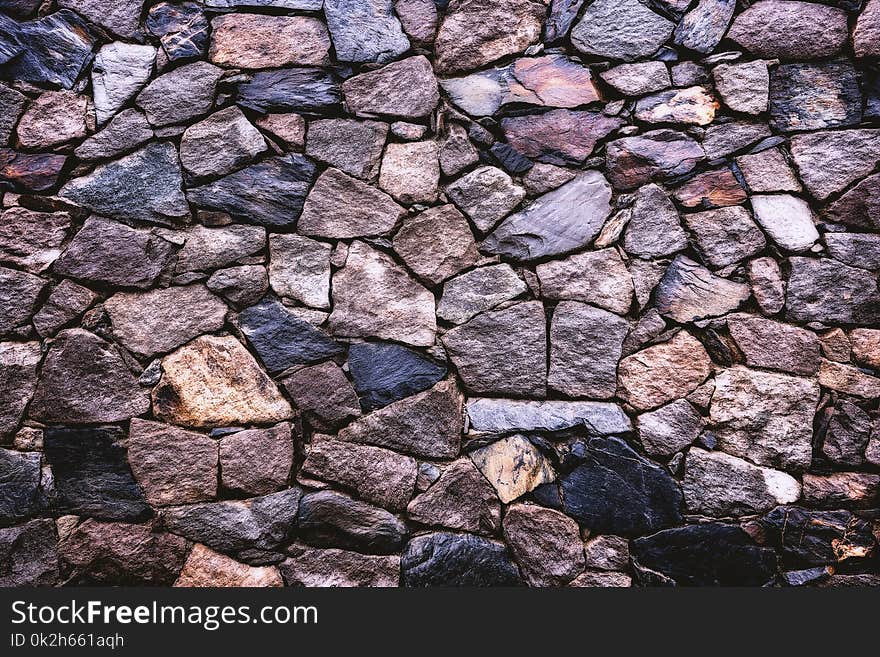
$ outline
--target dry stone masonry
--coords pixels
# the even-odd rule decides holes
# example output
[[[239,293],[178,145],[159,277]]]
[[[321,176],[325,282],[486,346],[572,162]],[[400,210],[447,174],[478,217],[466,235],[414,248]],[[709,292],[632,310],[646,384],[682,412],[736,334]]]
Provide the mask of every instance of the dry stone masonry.
[[[880,0],[0,0],[0,586],[126,585],[181,586],[880,586]]]

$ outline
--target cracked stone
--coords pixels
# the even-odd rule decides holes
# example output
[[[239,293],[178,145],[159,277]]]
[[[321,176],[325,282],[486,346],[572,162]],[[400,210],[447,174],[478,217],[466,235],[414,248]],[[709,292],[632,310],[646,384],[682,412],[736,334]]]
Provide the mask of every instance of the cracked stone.
[[[526,157],[557,165],[580,164],[592,153],[598,141],[605,138],[624,123],[620,118],[606,116],[599,112],[575,111],[564,109],[556,109],[542,114],[508,117],[501,120],[505,138],[510,146]]]
[[[472,220],[475,226],[482,232],[489,231],[503,218],[519,206],[525,197],[525,192],[522,187],[514,184],[510,176],[500,169],[490,166],[481,166],[466,174],[446,187],[446,192],[453,203]]]
[[[834,193],[841,191],[850,184],[872,172],[880,160],[880,130],[860,129],[861,130],[823,131],[801,135],[795,135],[791,140],[791,153],[805,187],[817,200],[824,200]]]
[[[213,114],[201,121],[187,128],[182,135],[180,146],[180,161],[188,175],[196,177],[224,175],[247,163],[266,149],[266,143],[261,134],[247,119],[238,107],[230,107]]]
[[[540,264],[535,268],[540,281],[542,295],[549,299],[565,299],[590,303],[620,315],[627,314],[633,298],[633,284],[631,276],[617,251],[610,248],[575,254],[564,259]]]
[[[527,286],[508,264],[502,264],[480,267],[451,278],[445,282],[442,295],[437,307],[437,316],[441,319],[456,324],[463,324],[480,313],[491,309],[526,292]]]
[[[408,516],[414,521],[430,526],[436,526],[482,534],[494,534],[499,529],[501,522],[501,505],[494,489],[469,458],[461,458],[446,467],[438,479],[428,490],[417,495],[407,506]]]
[[[348,363],[354,386],[361,399],[361,404],[366,411],[379,408],[432,387],[446,375],[447,369],[415,350],[392,343],[355,343],[350,345]]]
[[[703,149],[697,142],[682,133],[670,130],[660,129],[635,136],[627,137],[610,142],[606,147],[606,161],[609,180],[616,188],[631,189],[652,181],[686,174],[694,168],[705,156]]]
[[[43,587],[56,585],[59,578],[57,547],[54,523],[51,519],[38,519],[19,526],[0,529],[0,585],[4,587]]]
[[[348,119],[322,119],[309,122],[306,144],[306,153],[313,158],[352,176],[366,180],[372,180],[378,175],[380,162],[388,131],[388,124],[375,121],[359,121]]]
[[[520,434],[502,438],[486,446],[473,451],[468,455],[475,465],[492,486],[503,503],[507,504],[540,486],[555,481],[556,475],[548,459],[527,439]]]
[[[674,35],[674,42],[678,45],[703,54],[709,54],[715,49],[727,30],[736,7],[736,0],[700,0],[696,6],[685,14],[682,20],[676,27]]]
[[[770,80],[770,102],[771,124],[780,131],[789,132],[856,125],[860,122],[862,111],[862,98],[855,69],[850,63],[843,61],[833,61],[825,64],[784,64],[774,68]]]
[[[331,271],[330,262],[331,246],[299,235],[291,234],[271,234],[269,240],[270,259],[269,270],[269,278],[272,288],[279,296],[294,299],[308,306],[324,309],[330,309],[330,281]]]
[[[656,295],[656,307],[661,314],[681,323],[691,322],[706,317],[720,316],[735,310],[750,297],[750,289],[748,285],[716,276],[708,270],[686,257],[680,255],[670,264],[657,287]]]
[[[160,40],[163,50],[170,61],[175,61],[204,56],[207,46],[209,30],[208,22],[201,6],[194,2],[184,2],[177,4],[162,2],[151,7],[145,22],[146,29]]]

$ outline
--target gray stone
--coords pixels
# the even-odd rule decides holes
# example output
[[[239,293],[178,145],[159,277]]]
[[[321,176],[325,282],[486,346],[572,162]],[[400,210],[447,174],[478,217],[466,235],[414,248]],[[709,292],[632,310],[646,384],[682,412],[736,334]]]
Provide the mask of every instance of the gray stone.
[[[209,32],[208,21],[201,6],[193,2],[178,3],[162,2],[151,7],[144,25],[150,33],[159,38],[164,52],[170,61],[174,61],[205,56]]]
[[[735,206],[684,215],[684,220],[688,228],[694,233],[700,254],[709,265],[716,268],[724,267],[755,255],[766,247],[766,239],[745,208]]]
[[[667,458],[692,444],[704,429],[705,421],[690,403],[683,399],[677,399],[652,411],[640,414],[637,419],[637,426],[639,439],[646,452],[653,457]]]
[[[846,264],[856,267],[873,270],[880,269],[880,236],[872,234],[854,233],[825,233],[825,241],[829,254],[834,258]]]
[[[17,144],[24,149],[48,149],[85,136],[87,131],[88,98],[71,91],[46,91],[33,100],[19,120],[16,130]]]
[[[617,251],[609,248],[575,254],[564,259],[540,264],[535,268],[540,281],[542,295],[549,299],[568,299],[592,304],[621,315],[628,313],[633,297],[633,284],[632,279]]]
[[[33,317],[34,327],[41,336],[48,337],[64,326],[80,316],[99,296],[84,286],[77,284],[68,279],[64,279],[55,287],[42,307]]]
[[[394,59],[407,51],[410,47],[409,41],[403,32],[400,21],[394,12],[392,0],[325,0],[323,7],[337,57],[340,61],[385,63]]]
[[[765,123],[731,122],[707,127],[702,143],[706,156],[712,159],[720,158],[742,150],[754,143],[771,136],[770,127]]]
[[[58,583],[59,573],[56,536],[54,522],[50,519],[38,519],[16,527],[0,529],[0,585],[5,588],[22,587],[39,587],[52,586]]]
[[[815,374],[818,370],[820,361],[820,349],[819,340],[815,333],[801,328],[755,316],[743,315],[736,315],[728,318],[727,325],[731,335],[739,348],[745,356],[747,365],[807,376]]]
[[[151,356],[170,351],[201,334],[215,331],[223,327],[227,309],[225,304],[201,285],[162,288],[144,292],[131,293],[121,292],[115,294],[103,303],[110,318],[114,336],[125,348],[140,356]]]
[[[388,124],[375,121],[358,121],[350,119],[322,119],[309,122],[306,144],[306,153],[311,157],[352,176],[366,180],[374,180],[379,173],[379,164],[388,131]]]
[[[439,161],[442,173],[446,176],[451,177],[458,175],[467,168],[478,161],[478,154],[476,149],[470,141],[467,131],[464,127],[457,123],[451,123],[448,128],[448,133],[440,144]]]
[[[221,176],[247,163],[267,148],[266,143],[261,134],[247,119],[238,107],[233,106],[220,111],[189,127],[183,133],[180,144],[180,161],[187,174],[194,177]]]
[[[113,117],[104,129],[87,139],[75,149],[74,154],[82,160],[95,160],[115,157],[142,144],[152,138],[154,133],[144,115],[135,109],[126,109]]]
[[[447,372],[445,365],[441,365],[419,351],[392,342],[362,342],[349,345],[348,364],[355,389],[361,400],[361,404],[365,410],[380,408],[393,402],[430,388],[444,378]]]
[[[756,115],[765,112],[768,107],[768,102],[770,79],[766,62],[759,60],[736,64],[720,64],[713,69],[713,76],[715,87],[724,103],[733,111]],[[731,7],[736,3],[730,3]]]
[[[184,245],[177,254],[176,272],[207,271],[232,264],[262,251],[266,244],[266,231],[263,227],[235,225],[214,228],[196,225],[186,229]]]
[[[472,393],[542,397],[546,394],[547,351],[546,346],[546,322],[541,302],[524,302],[503,310],[488,311],[449,331],[441,339],[466,388]]]
[[[532,260],[565,253],[587,245],[597,235],[610,211],[611,188],[606,179],[597,171],[587,171],[570,182],[532,202],[526,209],[507,218],[483,242],[482,248],[490,253],[509,256],[518,260]]]
[[[436,80],[430,63],[424,56],[418,55],[389,64],[380,69],[359,74],[345,81],[341,87],[349,110],[357,116],[366,116],[387,115],[409,120],[416,120],[431,114],[439,101],[439,93]]]
[[[666,64],[660,61],[647,61],[637,63],[621,64],[601,73],[602,79],[622,94],[630,96],[639,96],[664,89],[672,85]]]
[[[802,135],[795,135],[791,140],[791,153],[805,187],[817,200],[824,200],[834,193],[841,191],[850,184],[872,172],[880,160],[880,130],[860,129],[858,130],[823,131]]]
[[[19,118],[24,111],[28,101],[27,97],[4,84],[0,84],[0,145],[4,146],[8,144],[10,137]]]
[[[38,342],[0,342],[0,442],[5,442],[5,439],[15,432],[24,414],[25,409],[34,391],[37,380],[37,371],[42,355]]]
[[[623,238],[623,247],[629,253],[648,258],[654,258],[668,255],[687,248],[687,235],[681,227],[677,210],[662,188],[654,184],[650,184],[639,189],[635,195],[635,202],[632,207],[630,219],[626,227]]]
[[[400,557],[396,555],[366,555],[355,552],[331,548],[327,549],[319,549],[297,544],[286,550],[291,556],[278,566],[287,586],[324,587],[397,587],[400,574]]]
[[[394,7],[396,13],[401,22],[404,31],[415,45],[430,46],[433,42],[437,29],[439,8],[432,0],[395,0]]]
[[[39,296],[46,284],[45,280],[33,275],[4,267],[0,267],[0,335],[8,333],[20,326],[26,324],[34,312]]]
[[[37,453],[24,453],[0,448],[0,463],[3,469],[3,477],[0,483],[0,527],[16,524],[42,512],[45,504],[40,487],[41,454]]]
[[[870,462],[870,453],[867,449],[871,438],[873,421],[869,415],[857,406],[846,400],[840,400],[834,408],[825,433],[821,448],[824,455],[834,463],[852,467],[862,466],[866,459]]]
[[[855,69],[848,61],[833,61],[828,63],[818,64],[805,63],[783,64],[774,68],[770,80],[770,101],[771,125],[782,132],[789,132],[858,125],[862,114],[862,98]]]
[[[503,399],[474,398],[468,401],[467,408],[471,429],[478,432],[501,433],[520,431],[556,432],[577,427],[585,427],[589,433],[596,435],[608,435],[632,432],[631,421],[617,404],[604,402],[551,400],[547,401],[530,401]]]
[[[762,257],[751,260],[748,264],[747,269],[752,293],[762,311],[768,315],[773,315],[779,312],[785,305],[785,287],[779,265],[776,261],[768,257]]]
[[[553,313],[550,331],[550,347],[548,387],[569,397],[581,398],[608,399],[614,397],[617,387],[617,363],[621,356],[622,343],[629,330],[627,321],[612,313],[573,301],[564,301],[557,305]]]
[[[315,67],[298,67],[258,71],[252,74],[249,79],[238,83],[236,95],[237,104],[260,113],[279,112],[294,112],[327,113],[340,110],[342,102],[342,92],[338,76],[324,69]]]
[[[331,490],[326,490],[306,494],[302,497],[297,520],[298,532],[307,543],[320,547],[333,547],[351,549],[374,554],[388,554],[399,550],[407,536],[406,526],[399,518],[384,510]]]
[[[700,0],[694,8],[687,12],[682,20],[675,28],[675,44],[703,54],[709,54],[714,50],[726,32],[736,7],[736,0]]]
[[[218,270],[211,274],[206,283],[207,288],[225,299],[238,308],[246,307],[255,303],[265,295],[269,288],[269,278],[265,268],[259,265],[234,267]]]
[[[102,126],[142,89],[149,79],[156,59],[156,48],[150,45],[140,45],[121,42],[113,42],[103,46],[97,54],[92,69],[92,85],[97,125]]]
[[[137,105],[144,110],[149,121],[155,126],[163,126],[188,121],[209,111],[213,103],[216,86],[222,74],[222,69],[203,61],[199,61],[179,67],[154,79],[136,98]]]
[[[750,289],[748,285],[717,276],[687,257],[679,255],[670,264],[658,285],[655,297],[657,310],[663,315],[681,323],[691,322],[703,318],[720,316],[735,310],[750,297]]]
[[[280,296],[296,300],[308,306],[324,309],[330,309],[330,245],[295,234],[272,234],[269,239],[270,260],[269,267],[269,279],[273,290]]]
[[[476,264],[480,258],[475,241],[467,220],[452,204],[431,208],[413,217],[405,219],[393,240],[393,247],[409,268],[422,280],[431,285],[438,285],[448,278]]]
[[[819,386],[814,380],[776,373],[758,371],[736,366],[719,372],[716,376],[716,384],[710,407],[710,418],[721,449],[740,458],[747,458],[757,464],[780,468],[790,471],[801,471],[809,467],[812,456],[812,423],[819,397]]]
[[[447,280],[444,285],[443,292],[437,307],[437,318],[456,324],[463,324],[475,316],[524,293],[528,289],[525,283],[508,264],[498,264],[474,269]]]
[[[635,0],[599,0],[590,5],[571,33],[572,44],[580,51],[586,54],[629,61],[650,56],[672,35],[674,24]]]
[[[430,346],[434,344],[436,330],[435,301],[433,295],[413,279],[387,255],[374,249],[363,242],[355,241],[349,250],[345,266],[333,275],[333,309],[328,323],[335,335],[358,337],[372,337],[398,341],[417,346]]]
[[[475,226],[482,232],[490,231],[497,222],[515,209],[525,197],[525,191],[519,186],[514,184],[510,176],[500,169],[490,166],[481,166],[466,174],[446,187],[446,191],[451,201],[472,220]]]
[[[545,41],[550,42],[565,38],[568,34],[580,10],[584,3],[584,0],[551,0],[550,5],[550,12],[545,25],[544,37]]]
[[[119,0],[108,5],[100,0],[59,0],[59,6],[75,11],[90,21],[113,32],[121,37],[132,38],[139,36],[139,21],[143,3],[141,0]]]
[[[742,155],[736,158],[736,162],[749,189],[754,193],[781,192],[801,192],[801,186],[782,152],[777,148],[764,150],[753,154]]]
[[[875,275],[864,270],[850,267],[828,258],[819,259],[800,257],[792,257],[786,300],[786,318],[794,321],[809,322],[870,324],[880,320],[880,296]]]

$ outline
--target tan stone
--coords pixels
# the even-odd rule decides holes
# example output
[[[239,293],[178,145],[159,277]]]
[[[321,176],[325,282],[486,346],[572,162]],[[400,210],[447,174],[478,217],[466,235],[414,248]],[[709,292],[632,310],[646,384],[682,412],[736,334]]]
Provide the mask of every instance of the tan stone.
[[[23,148],[49,148],[86,135],[87,131],[86,117],[88,105],[88,99],[69,90],[44,92],[32,102],[19,121],[17,129],[18,141]]]
[[[880,379],[865,373],[855,367],[822,359],[818,375],[819,383],[823,386],[847,394],[870,399],[880,397]]]
[[[880,330],[874,329],[857,328],[852,330],[849,337],[852,345],[852,355],[857,362],[867,365],[871,367],[880,369]]]
[[[291,65],[321,65],[327,63],[330,40],[326,26],[319,19],[302,16],[271,16],[259,14],[229,14],[214,18],[212,22],[212,34],[209,57],[212,62],[222,65],[249,68],[281,67]]]
[[[471,453],[470,457],[478,468],[493,486],[502,502],[508,503],[518,498],[542,484],[555,480],[555,473],[549,462],[533,444],[520,434],[503,438]]]
[[[179,587],[283,587],[283,581],[277,568],[273,566],[250,566],[236,561],[201,544],[196,544],[191,551],[179,576],[173,586]]]

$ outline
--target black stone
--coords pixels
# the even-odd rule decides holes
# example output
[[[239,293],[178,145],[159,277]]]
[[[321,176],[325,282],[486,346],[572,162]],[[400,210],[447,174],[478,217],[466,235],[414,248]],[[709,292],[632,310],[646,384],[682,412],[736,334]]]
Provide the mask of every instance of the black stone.
[[[349,350],[349,366],[355,388],[361,401],[362,408],[366,411],[377,409],[431,387],[446,375],[447,369],[421,353],[412,349],[393,343],[354,343]]]
[[[501,142],[496,142],[490,149],[491,153],[498,164],[508,172],[515,175],[524,173],[530,170],[535,164],[508,144]]]
[[[159,37],[163,48],[170,61],[174,61],[203,56],[206,51],[209,31],[209,25],[201,6],[193,2],[185,2],[177,4],[163,2],[151,7],[145,23],[147,29],[154,35]]]
[[[343,352],[343,347],[328,335],[308,322],[293,315],[277,300],[268,298],[244,310],[238,316],[240,328],[267,368],[272,373],[280,372],[295,365],[311,364],[328,359]]]
[[[298,112],[329,113],[341,106],[342,98],[340,81],[332,74],[318,68],[306,68],[279,69],[256,72],[250,81],[239,84],[237,88],[236,102],[242,106],[262,113],[279,112]]]
[[[777,576],[777,557],[773,549],[756,545],[749,535],[739,527],[720,523],[709,523],[665,530],[633,541],[630,550],[637,575],[643,584],[655,584],[689,586],[762,586],[771,582]]]
[[[676,482],[659,466],[639,455],[619,438],[597,438],[581,443],[582,453],[578,454],[584,461],[562,479],[561,484],[565,512],[594,533],[637,536],[682,523],[681,510],[682,494]]]
[[[863,89],[863,93],[865,97],[865,106],[863,118],[866,120],[880,120],[880,67],[873,67],[863,72],[862,79]]]
[[[586,0],[552,0],[550,9],[550,13],[545,24],[544,31],[544,41],[548,43],[564,39],[568,34],[581,8],[584,4]]]
[[[783,64],[772,69],[770,80],[770,103],[771,125],[780,131],[790,132],[856,125],[861,121],[862,99],[855,68],[847,61],[835,61],[821,64],[805,63]]]
[[[0,188],[11,188],[19,191],[44,192],[54,187],[67,159],[65,155],[40,153],[35,154],[20,152],[6,148],[0,148]]]
[[[37,519],[21,526],[0,529],[0,587],[21,587],[50,586],[56,583],[58,578],[58,560],[54,521],[50,519]]]
[[[267,226],[293,226],[301,214],[308,190],[316,175],[316,165],[304,155],[289,154],[282,157],[273,157],[235,172],[208,184],[190,189],[187,194],[190,201],[204,208],[226,212],[250,223]]]
[[[44,431],[44,443],[45,455],[52,468],[55,490],[52,500],[52,508],[59,513],[89,516],[104,520],[139,521],[149,518],[152,512],[134,478],[128,464],[126,450],[119,441],[124,435],[120,427],[47,427]]]
[[[523,584],[517,568],[503,543],[472,535],[438,532],[415,537],[408,543],[401,557],[401,575],[403,585],[409,587],[454,586],[487,587],[492,586],[519,586]]]
[[[299,533],[305,542],[320,547],[335,547],[376,554],[386,554],[398,551],[407,537],[407,527],[398,517],[383,509],[354,499],[332,490],[324,490],[304,495],[301,501],[298,521]]]
[[[33,452],[18,452],[0,448],[0,526],[7,526],[37,514],[43,509],[43,501],[40,489],[40,454]]]
[[[0,76],[36,83],[42,83],[70,89],[92,58],[92,49],[95,43],[95,39],[86,23],[74,12],[65,9],[36,20],[20,23],[0,13],[0,54],[6,51],[7,55],[13,55],[6,61],[0,56],[1,67]]]
[[[563,511],[564,509],[563,501],[557,484],[554,482],[541,485],[534,489],[531,494],[533,499],[540,505]]]
[[[31,17],[42,3],[44,0],[3,0],[0,3],[0,9],[4,13],[20,20]]]
[[[830,511],[815,511],[796,506],[779,506],[769,513],[760,521],[769,542],[781,551],[783,563],[786,567],[797,567],[835,564],[852,559],[858,561],[876,547],[877,542],[872,532],[871,523],[844,510]]]
[[[298,487],[244,501],[226,501],[190,505],[166,509],[162,516],[163,524],[169,531],[222,552],[260,552],[271,551],[288,542],[291,538],[302,493]]]

